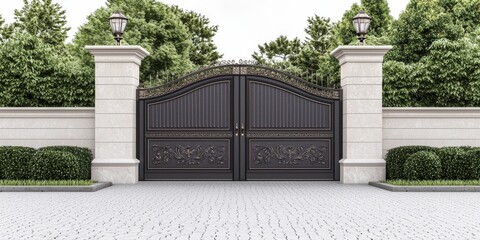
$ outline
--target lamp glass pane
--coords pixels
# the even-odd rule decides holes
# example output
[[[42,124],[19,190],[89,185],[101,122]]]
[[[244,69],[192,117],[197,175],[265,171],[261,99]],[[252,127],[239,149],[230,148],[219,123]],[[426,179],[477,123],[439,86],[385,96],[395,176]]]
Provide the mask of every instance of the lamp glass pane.
[[[363,19],[360,23],[360,33],[366,33],[366,23]]]
[[[110,21],[112,29],[112,32],[115,34],[121,32],[118,30],[121,30],[121,20],[119,19],[111,19]]]
[[[121,29],[120,27],[122,34],[124,32],[127,24],[127,20],[125,19],[121,19]]]
[[[353,24],[356,32],[358,33],[359,31],[359,24],[358,19],[354,20],[353,19]]]

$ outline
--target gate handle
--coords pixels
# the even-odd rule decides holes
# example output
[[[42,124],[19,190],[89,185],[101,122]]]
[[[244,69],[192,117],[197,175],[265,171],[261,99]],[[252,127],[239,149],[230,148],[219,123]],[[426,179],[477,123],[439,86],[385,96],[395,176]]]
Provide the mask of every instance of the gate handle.
[[[239,132],[238,123],[235,123],[235,136],[236,136],[240,135],[237,133]]]
[[[245,131],[244,123],[241,123],[241,132],[240,130],[241,134],[242,138],[245,134],[244,135]]]

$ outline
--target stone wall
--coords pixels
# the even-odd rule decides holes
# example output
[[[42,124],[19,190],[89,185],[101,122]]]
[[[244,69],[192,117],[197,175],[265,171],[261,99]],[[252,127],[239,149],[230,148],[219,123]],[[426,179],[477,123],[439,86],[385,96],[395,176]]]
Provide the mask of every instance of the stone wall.
[[[427,145],[436,147],[447,146],[480,146],[480,108],[383,108],[383,154],[385,155],[388,149],[400,146],[411,145]]]
[[[27,146],[36,148],[40,147],[58,145],[63,145],[87,147],[93,150],[95,145],[94,143],[95,133],[95,121],[94,108],[0,108],[0,146]]]

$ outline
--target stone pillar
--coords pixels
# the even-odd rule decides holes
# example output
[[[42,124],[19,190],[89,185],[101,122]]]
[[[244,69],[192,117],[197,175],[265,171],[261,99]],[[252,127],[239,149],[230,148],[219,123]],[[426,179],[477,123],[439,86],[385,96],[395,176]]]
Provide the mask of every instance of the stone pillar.
[[[339,60],[341,67],[341,84],[343,91],[343,157],[340,161],[340,178],[342,183],[367,183],[371,181],[381,181],[386,179],[386,164],[382,154],[382,67],[384,55],[393,47],[389,46],[340,46],[334,50],[331,54]]]
[[[136,157],[136,90],[139,83],[139,68],[143,59],[150,54],[140,46],[87,46],[86,48],[95,58],[95,157],[92,163],[92,180],[103,182],[111,182],[115,184],[132,184],[138,182],[138,167],[139,161]]]

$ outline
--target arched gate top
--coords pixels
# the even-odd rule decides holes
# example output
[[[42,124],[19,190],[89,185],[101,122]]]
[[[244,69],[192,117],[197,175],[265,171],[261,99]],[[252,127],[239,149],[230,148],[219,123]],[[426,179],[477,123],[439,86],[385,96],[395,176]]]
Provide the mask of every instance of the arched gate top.
[[[139,99],[144,99],[151,98],[167,94],[173,92],[193,83],[206,79],[215,77],[233,75],[246,75],[263,77],[273,79],[290,85],[314,95],[324,98],[333,99],[340,99],[341,95],[341,89],[325,88],[304,80],[289,73],[263,66],[255,65],[234,64],[230,65],[226,65],[216,66],[199,70],[186,75],[174,81],[163,84],[162,85],[150,88],[138,88],[138,95]]]

